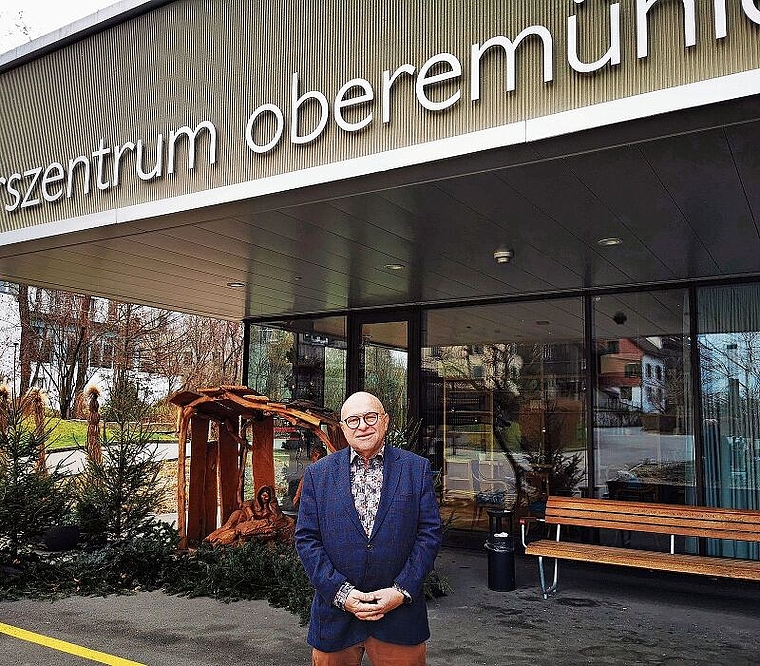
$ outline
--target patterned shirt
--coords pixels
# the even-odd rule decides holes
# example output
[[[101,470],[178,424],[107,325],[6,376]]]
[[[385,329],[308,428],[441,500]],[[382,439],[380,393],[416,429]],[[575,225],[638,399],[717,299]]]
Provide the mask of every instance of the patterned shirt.
[[[350,455],[350,478],[351,488],[354,504],[367,537],[371,535],[381,496],[383,481],[383,466],[384,444],[375,456],[370,459],[366,465],[361,456],[351,448]],[[348,596],[355,586],[346,581],[339,589],[333,602],[335,606],[343,609]]]
[[[363,458],[352,449],[350,453],[350,465],[351,489],[354,500],[355,507],[368,539],[371,535],[380,500],[383,483],[383,466],[384,446],[366,464]]]

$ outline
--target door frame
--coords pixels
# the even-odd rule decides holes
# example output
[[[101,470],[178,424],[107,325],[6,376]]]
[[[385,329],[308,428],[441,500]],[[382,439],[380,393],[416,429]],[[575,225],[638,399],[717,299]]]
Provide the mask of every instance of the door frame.
[[[353,393],[362,389],[360,381],[360,351],[362,343],[361,329],[363,325],[386,322],[405,322],[407,326],[407,404],[408,421],[413,422],[420,418],[421,410],[420,402],[421,398],[420,374],[421,364],[421,308],[416,307],[368,312],[356,312],[348,314],[347,328],[348,338],[347,363],[348,368],[346,385],[347,389],[347,397]]]

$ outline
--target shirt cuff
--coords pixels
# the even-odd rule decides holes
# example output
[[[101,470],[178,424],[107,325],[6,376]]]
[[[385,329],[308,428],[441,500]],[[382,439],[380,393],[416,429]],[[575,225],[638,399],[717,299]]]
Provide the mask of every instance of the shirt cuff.
[[[400,592],[404,597],[404,604],[408,605],[412,603],[412,597],[410,593],[399,585],[399,584],[394,581],[393,588]]]
[[[347,581],[345,581],[338,590],[333,601],[333,605],[334,605],[342,610],[345,610],[345,603],[349,595],[355,588],[355,587]]]

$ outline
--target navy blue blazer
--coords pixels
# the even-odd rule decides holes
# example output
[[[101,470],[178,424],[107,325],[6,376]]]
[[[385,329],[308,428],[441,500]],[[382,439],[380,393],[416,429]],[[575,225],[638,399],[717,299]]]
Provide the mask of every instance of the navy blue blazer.
[[[326,457],[306,468],[295,535],[296,548],[315,591],[307,642],[321,651],[333,652],[361,642],[370,636],[395,644],[416,645],[430,638],[427,611],[422,586],[433,565],[442,541],[442,526],[428,460],[410,452],[385,445],[382,493],[372,533],[368,539],[358,516],[351,491],[348,447]],[[336,593],[346,580],[363,592],[394,586],[394,581],[411,594],[413,602],[395,609],[377,621],[361,621],[352,614],[333,605]]]

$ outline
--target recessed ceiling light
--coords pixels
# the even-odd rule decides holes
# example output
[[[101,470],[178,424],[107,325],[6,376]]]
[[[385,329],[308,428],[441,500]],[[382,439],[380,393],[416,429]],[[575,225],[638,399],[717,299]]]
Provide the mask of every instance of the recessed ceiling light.
[[[227,282],[227,286],[231,288],[237,289],[241,289],[245,287],[247,285],[243,282],[235,281],[229,281],[231,282]]]
[[[607,238],[602,238],[597,241],[597,245],[598,244],[605,247],[621,245],[623,243],[623,239],[616,237],[605,237]]]
[[[406,267],[405,265],[397,263],[392,263],[388,264],[385,264],[384,267],[385,269],[393,271],[400,271],[405,269]]]
[[[302,280],[302,276],[298,275],[294,276],[294,278],[297,282],[298,281]]]
[[[546,320],[536,320],[536,325],[545,326],[549,325],[550,323],[550,321]]]
[[[493,253],[493,257],[495,261],[499,264],[507,264],[513,259],[515,254],[513,250],[504,246],[499,246]]]

